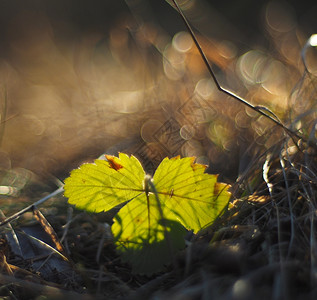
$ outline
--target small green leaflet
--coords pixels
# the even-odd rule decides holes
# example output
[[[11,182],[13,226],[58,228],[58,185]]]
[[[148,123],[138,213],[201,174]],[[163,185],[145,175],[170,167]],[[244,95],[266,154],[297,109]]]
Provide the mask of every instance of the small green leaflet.
[[[210,224],[222,213],[227,206],[231,195],[228,191],[229,185],[217,182],[217,176],[204,173],[206,166],[194,162],[195,158],[191,157],[182,158],[178,157],[172,158],[165,158],[158,167],[152,179],[147,176],[142,166],[136,157],[120,153],[118,157],[106,155],[107,160],[97,160],[92,164],[84,164],[78,169],[72,171],[70,177],[65,180],[65,196],[69,198],[69,203],[91,212],[107,211],[121,204],[125,204],[114,218],[114,223],[111,228],[119,252],[124,260],[130,263],[135,273],[150,274],[160,270],[171,261],[173,254],[185,247],[184,235],[186,234],[186,229],[196,232]]]

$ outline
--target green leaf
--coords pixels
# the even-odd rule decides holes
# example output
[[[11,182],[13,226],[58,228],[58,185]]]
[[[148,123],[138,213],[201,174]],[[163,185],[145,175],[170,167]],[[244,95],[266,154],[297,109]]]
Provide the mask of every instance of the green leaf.
[[[225,184],[217,182],[217,175],[212,175],[204,173],[206,166],[194,163],[194,158],[182,158],[177,157],[171,159],[165,158],[159,166],[154,174],[153,181],[158,192],[161,204],[165,207],[164,214],[165,218],[178,220],[187,228],[196,232],[214,221],[216,217],[220,214],[227,205],[231,195],[228,191],[229,186]]]
[[[106,156],[107,161],[96,160],[94,164],[86,164],[71,172],[71,176],[65,181],[65,196],[69,198],[69,202],[80,208],[95,212],[106,211],[122,203],[126,203],[115,216],[112,231],[117,245],[117,249],[122,255],[123,259],[131,264],[134,272],[148,274],[162,269],[164,265],[170,263],[175,253],[185,247],[184,237],[187,229],[196,232],[210,224],[223,212],[229,201],[231,195],[228,191],[229,185],[217,182],[217,176],[204,173],[206,166],[194,163],[194,158],[184,158],[176,157],[171,159],[165,158],[158,167],[151,181],[145,180],[145,173],[140,163],[135,157],[120,153],[118,158],[113,156]]]
[[[84,164],[78,169],[72,171],[70,177],[65,180],[65,196],[69,199],[69,203],[75,205],[79,208],[92,212],[96,212],[107,211],[123,203],[132,199],[138,195],[144,192],[144,184],[143,184],[145,173],[139,161],[133,156],[129,157],[127,154],[120,153],[119,158],[112,156],[106,156],[109,161],[101,160],[95,160],[95,164]]]

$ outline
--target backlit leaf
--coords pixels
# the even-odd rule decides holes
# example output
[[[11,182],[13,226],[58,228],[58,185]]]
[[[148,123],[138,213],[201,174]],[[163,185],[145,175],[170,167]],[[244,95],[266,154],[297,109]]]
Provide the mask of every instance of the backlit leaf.
[[[69,202],[82,209],[95,212],[106,211],[120,204],[126,203],[115,216],[112,230],[118,251],[122,254],[123,259],[132,265],[134,272],[149,274],[163,268],[164,264],[170,263],[174,253],[185,246],[184,237],[187,229],[196,232],[213,222],[225,209],[230,198],[229,185],[217,182],[217,176],[204,173],[206,166],[194,163],[194,158],[184,158],[176,157],[171,159],[165,158],[158,167],[150,184],[145,179],[145,173],[140,163],[135,157],[120,153],[118,157],[106,156],[107,160],[96,160],[94,164],[84,164],[79,169],[72,171],[71,175],[65,182],[65,196],[69,198]]]
[[[96,160],[94,164],[84,164],[78,169],[72,171],[70,177],[65,180],[65,196],[69,198],[69,203],[75,205],[79,208],[92,212],[96,212],[107,211],[127,201],[132,199],[144,191],[144,184],[143,184],[145,173],[139,161],[133,156],[129,157],[127,154],[120,153],[119,158],[112,156],[107,156],[109,161],[101,160]]]

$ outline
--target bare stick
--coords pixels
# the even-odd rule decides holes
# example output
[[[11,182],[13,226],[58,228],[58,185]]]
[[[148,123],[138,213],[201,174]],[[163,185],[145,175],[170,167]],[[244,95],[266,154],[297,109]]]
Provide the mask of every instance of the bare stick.
[[[23,209],[11,216],[7,218],[0,223],[0,227],[10,222],[19,217],[26,212],[43,203],[49,199],[63,192],[64,191],[63,187],[61,187],[59,188],[50,194],[42,198],[36,202]]]

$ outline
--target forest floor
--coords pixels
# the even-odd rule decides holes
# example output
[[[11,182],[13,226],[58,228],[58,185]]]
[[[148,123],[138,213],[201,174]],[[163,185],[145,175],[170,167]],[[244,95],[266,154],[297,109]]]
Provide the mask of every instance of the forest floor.
[[[242,52],[231,42],[210,38],[197,32],[197,37],[220,81],[253,104],[251,108],[218,90],[186,29],[170,38],[158,25],[147,23],[140,24],[130,17],[119,17],[106,38],[98,32],[89,32],[66,41],[56,33],[63,33],[68,37],[75,34],[67,24],[52,24],[44,14],[30,12],[20,15],[17,23],[26,24],[21,34],[14,25],[9,29],[13,39],[7,41],[11,52],[0,64],[0,74],[5,86],[1,92],[0,157],[0,209],[2,222],[19,211],[20,215],[0,225],[0,299],[237,299],[317,299],[316,195],[317,191],[316,138],[316,77],[314,43],[305,43],[308,37],[285,16],[277,23],[272,8],[267,7],[266,27],[273,50],[267,51],[255,47]],[[208,173],[219,173],[219,180],[230,184],[232,197],[227,211],[210,226],[188,238],[186,247],[163,272],[149,276],[133,274],[129,265],[122,262],[116,251],[111,233],[112,212],[95,214],[80,211],[69,205],[61,190],[64,180],[72,169],[84,162],[90,162],[103,153],[116,155],[118,151],[133,154],[139,158],[147,172],[152,173],[163,158],[177,155],[197,157],[197,162],[209,164]],[[32,205],[47,195],[49,199],[39,205]],[[275,123],[282,123],[289,128],[288,132]],[[258,113],[260,109],[276,121]]]

